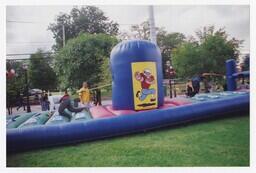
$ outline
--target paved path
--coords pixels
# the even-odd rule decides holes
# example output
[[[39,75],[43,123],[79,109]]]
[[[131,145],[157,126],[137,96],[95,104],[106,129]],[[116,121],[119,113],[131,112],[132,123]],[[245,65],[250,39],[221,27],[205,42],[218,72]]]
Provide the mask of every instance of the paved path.
[[[15,115],[23,113],[26,113],[26,109],[24,112],[23,107],[19,108],[18,112],[17,109],[17,107],[13,107],[12,110],[12,114],[10,115]],[[32,105],[30,106],[31,108],[32,113],[33,112],[37,112],[41,111],[41,105]],[[8,115],[8,111],[6,108],[6,115]]]
[[[17,107],[13,107],[12,110],[12,114],[10,115],[15,115],[23,113],[25,113],[27,112],[23,110],[23,107],[21,107],[17,112]],[[31,107],[31,112],[40,112],[41,110],[41,105],[33,105],[29,106]],[[103,100],[102,103],[102,105],[107,105],[112,103],[112,100]],[[8,111],[6,108],[6,115],[8,115]]]

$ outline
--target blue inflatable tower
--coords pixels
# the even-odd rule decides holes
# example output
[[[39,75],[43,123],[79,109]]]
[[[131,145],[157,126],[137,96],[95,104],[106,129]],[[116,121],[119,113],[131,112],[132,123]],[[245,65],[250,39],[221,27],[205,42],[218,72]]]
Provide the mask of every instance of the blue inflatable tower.
[[[228,91],[232,91],[236,90],[236,84],[235,77],[232,75],[236,73],[236,63],[234,59],[230,59],[226,61],[226,75],[227,85],[227,89]]]
[[[110,63],[112,74],[112,103],[113,109],[119,110],[121,109],[138,110],[142,110],[135,106],[141,106],[145,109],[151,109],[156,108],[163,105],[164,99],[164,94],[162,82],[163,82],[162,65],[162,59],[160,51],[157,45],[151,42],[142,40],[133,40],[129,41],[124,41],[116,45],[111,52]],[[144,73],[149,76],[146,81]],[[153,103],[145,103],[150,102],[150,98]],[[141,101],[141,104],[137,104],[137,102]],[[149,81],[150,84],[144,83]],[[153,99],[157,99],[155,103]],[[154,95],[157,98],[153,98]],[[153,95],[151,99],[151,95]]]

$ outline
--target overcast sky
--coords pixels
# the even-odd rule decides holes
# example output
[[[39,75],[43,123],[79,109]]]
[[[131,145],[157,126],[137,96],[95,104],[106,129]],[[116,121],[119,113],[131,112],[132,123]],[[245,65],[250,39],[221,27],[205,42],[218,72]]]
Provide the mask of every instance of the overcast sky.
[[[183,33],[187,36],[194,35],[195,31],[203,27],[204,26],[215,25],[216,28],[225,27],[230,36],[244,41],[244,42],[241,48],[242,52],[249,52],[250,42],[250,17],[249,6],[233,6],[227,5],[223,6],[200,6],[192,5],[188,6],[174,5],[169,5],[165,6],[154,6],[155,20],[156,27],[164,27],[169,32],[179,32]],[[47,30],[48,25],[55,20],[57,15],[61,12],[69,13],[72,7],[73,6],[8,6],[6,10],[6,16],[7,24],[6,22],[7,44],[7,54],[33,53],[39,48],[50,51],[54,41],[51,32]],[[132,23],[133,24],[138,24],[148,19],[148,6],[97,6],[102,9],[109,18],[120,24],[120,31],[128,31]]]

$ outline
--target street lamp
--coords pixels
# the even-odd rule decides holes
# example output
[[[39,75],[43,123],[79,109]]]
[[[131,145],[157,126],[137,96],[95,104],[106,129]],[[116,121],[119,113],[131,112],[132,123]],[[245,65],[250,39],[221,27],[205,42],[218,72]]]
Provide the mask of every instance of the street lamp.
[[[24,72],[25,70],[25,75],[26,89],[26,94],[27,98],[26,96],[27,108],[27,112],[31,112],[31,110],[29,100],[29,90],[28,75],[28,64],[25,64],[24,62],[23,66]]]

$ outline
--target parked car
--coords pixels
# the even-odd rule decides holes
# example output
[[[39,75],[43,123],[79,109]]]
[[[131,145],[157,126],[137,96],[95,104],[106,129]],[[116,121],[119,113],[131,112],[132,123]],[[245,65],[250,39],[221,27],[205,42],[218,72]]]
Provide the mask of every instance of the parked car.
[[[36,105],[40,104],[41,93],[42,95],[43,91],[40,89],[29,89],[29,103],[32,105]],[[24,95],[24,98],[23,98],[26,105],[26,97],[28,96]]]
[[[43,93],[44,92],[40,89],[29,89],[29,95],[38,95]]]

